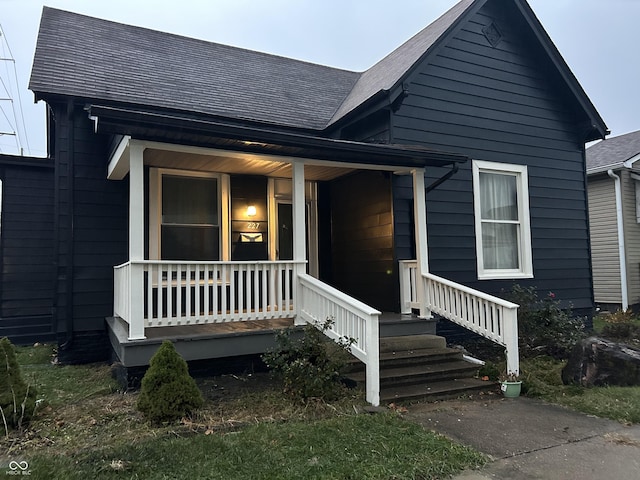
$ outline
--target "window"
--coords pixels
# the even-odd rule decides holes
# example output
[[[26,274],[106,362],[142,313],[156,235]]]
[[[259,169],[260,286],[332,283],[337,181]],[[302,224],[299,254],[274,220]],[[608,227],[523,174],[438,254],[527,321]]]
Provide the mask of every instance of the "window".
[[[478,279],[523,278],[533,277],[529,212],[527,166],[522,166],[480,161],[473,161],[474,208],[475,218]]]
[[[212,261],[220,259],[220,193],[218,176],[175,173],[153,169],[151,184],[159,187],[151,189],[158,194],[152,193],[151,198],[158,198],[151,202],[150,220],[156,218],[155,222],[150,221],[150,233],[152,241],[150,245],[150,258],[157,258],[165,260]]]

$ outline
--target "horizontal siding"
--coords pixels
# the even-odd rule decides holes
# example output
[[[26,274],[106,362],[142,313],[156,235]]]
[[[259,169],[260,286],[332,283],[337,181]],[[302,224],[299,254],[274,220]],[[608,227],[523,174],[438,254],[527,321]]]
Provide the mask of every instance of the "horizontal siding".
[[[71,123],[63,106],[56,113],[56,154],[58,158],[57,176],[60,187],[58,203],[59,240],[57,305],[58,332],[66,332],[67,318],[72,317],[74,331],[104,331],[105,317],[113,314],[113,266],[126,261],[128,249],[128,180],[110,181],[106,179],[106,168],[108,157],[108,137],[94,134],[92,125],[81,108],[75,110]],[[69,187],[73,183],[73,195],[69,196]],[[74,144],[68,143],[71,136]],[[105,344],[108,340],[103,332]],[[72,358],[74,352],[67,352]],[[74,176],[70,182],[70,173]]]
[[[566,87],[553,76],[553,70],[533,38],[526,35],[527,29],[515,8],[494,0],[489,2],[426,64],[416,69],[410,80],[409,95],[392,118],[394,143],[420,144],[436,149],[463,153],[476,160],[528,165],[534,279],[517,282],[555,293],[558,297],[582,310],[593,306],[586,199],[583,146],[572,105],[566,104]],[[490,293],[499,293],[512,285],[513,281],[477,281],[471,162],[461,166],[459,173],[427,195],[427,212],[430,267],[436,273]],[[410,179],[399,178],[394,181],[394,209],[406,208]],[[504,38],[496,48],[491,48],[481,29],[495,21]],[[410,218],[395,219],[397,236],[401,238],[411,233]],[[432,168],[427,170],[427,185],[446,173],[447,169]],[[414,253],[406,246],[397,249],[399,258]]]
[[[636,210],[636,198],[635,189],[637,181],[632,178],[629,171],[625,169],[621,172],[622,180],[623,210],[623,218],[625,241],[627,269],[628,287],[629,304],[634,305],[640,303],[640,225],[637,221]]]
[[[589,210],[594,288],[594,295],[596,303],[621,303],[620,274],[620,268],[617,231],[616,208],[614,181],[607,176],[600,176],[595,178],[591,177],[588,184]]]
[[[0,170],[2,181],[2,226],[0,230],[0,248],[2,252],[0,303],[0,333],[4,324],[14,327],[20,323],[20,318],[28,319],[32,317],[41,318],[36,328],[30,324],[28,333],[34,338],[50,334],[53,330],[51,315],[53,306],[55,273],[53,262],[54,257],[53,240],[54,223],[53,206],[53,172],[52,168],[25,167],[17,165],[1,165]]]

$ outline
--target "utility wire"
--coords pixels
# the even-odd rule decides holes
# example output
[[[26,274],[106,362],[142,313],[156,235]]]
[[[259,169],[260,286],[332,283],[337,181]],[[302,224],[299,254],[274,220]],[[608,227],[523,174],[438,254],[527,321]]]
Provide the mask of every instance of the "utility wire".
[[[19,150],[22,154],[20,129],[18,128],[19,118],[21,118],[23,136],[29,154],[31,153],[27,130],[25,122],[24,114],[17,73],[16,63],[1,23],[0,24],[0,37],[4,37],[4,42],[0,41],[3,46],[2,50],[4,51],[4,46],[5,44],[9,55],[7,59],[3,58],[4,61],[10,61],[13,65],[13,74],[20,115],[19,117],[16,112],[15,103],[13,100],[10,89],[6,85],[3,80],[2,83],[7,93],[10,100],[14,119],[16,123],[15,127],[13,127],[6,113],[2,110],[9,124],[13,129],[16,136],[16,143]],[[7,82],[10,76],[8,66],[7,69]]]

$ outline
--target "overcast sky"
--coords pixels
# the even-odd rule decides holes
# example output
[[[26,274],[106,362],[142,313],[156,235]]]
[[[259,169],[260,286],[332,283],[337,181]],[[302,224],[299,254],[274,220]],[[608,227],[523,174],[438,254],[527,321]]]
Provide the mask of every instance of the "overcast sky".
[[[46,156],[44,104],[34,104],[32,92],[27,88],[42,8],[44,4],[49,6],[106,19],[357,71],[366,69],[456,4],[457,0],[154,0],[0,0],[0,23],[16,64],[18,86],[13,85],[13,65],[0,59],[0,76],[13,97],[24,153],[36,156]],[[605,121],[614,136],[640,129],[640,38],[638,31],[640,0],[528,0],[533,9]],[[14,123],[11,103],[1,100],[6,95],[0,82],[0,133],[11,129],[2,112]],[[0,153],[18,153],[14,137],[1,135]],[[23,136],[18,99],[22,104],[28,140]],[[8,52],[0,48],[0,57],[6,57]]]

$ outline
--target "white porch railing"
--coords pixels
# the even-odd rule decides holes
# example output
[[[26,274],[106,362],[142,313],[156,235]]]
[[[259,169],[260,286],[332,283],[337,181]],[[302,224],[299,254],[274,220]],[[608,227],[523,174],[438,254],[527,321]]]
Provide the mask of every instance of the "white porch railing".
[[[154,327],[297,317],[298,321],[321,325],[330,317],[333,321],[331,328],[324,332],[330,339],[353,338],[351,353],[366,365],[366,400],[375,405],[379,405],[379,318],[380,312],[304,273],[296,275],[297,262],[209,262],[131,261],[114,268],[114,314],[129,323],[129,339],[144,338],[144,329]]]
[[[143,332],[135,322],[143,322],[143,328],[281,318],[292,318],[295,314],[293,298],[295,290],[293,278],[296,262],[289,261],[273,262],[186,262],[148,260],[144,261],[133,261],[114,267],[114,314],[130,324],[130,338],[136,337],[131,332]],[[137,308],[143,315],[131,315],[132,308]],[[140,281],[131,281],[134,277]]]
[[[506,346],[507,372],[519,373],[518,329],[517,320],[517,313],[518,305],[499,298],[428,273],[422,275],[423,287],[426,308],[432,312],[445,318],[498,344]],[[403,313],[408,313],[413,308],[419,308],[417,264],[416,260],[400,261],[401,303]]]
[[[330,329],[324,332],[332,339],[337,340],[344,338],[354,339],[351,349],[352,354],[366,365],[366,397],[368,402],[375,406],[379,405],[379,311],[306,274],[299,274],[299,279],[301,291],[299,302],[298,315],[301,320],[320,326],[329,318],[333,321]]]

